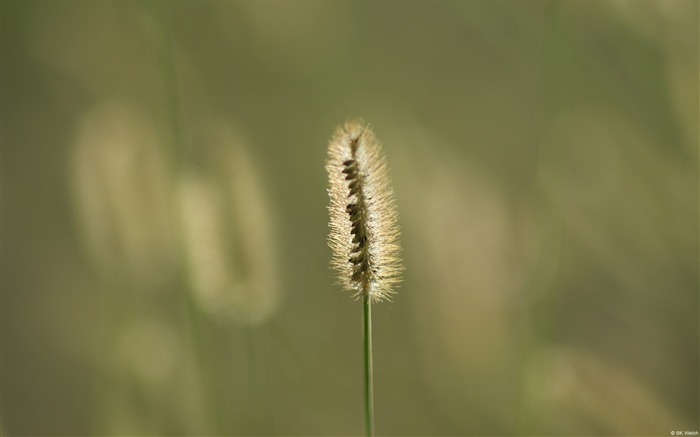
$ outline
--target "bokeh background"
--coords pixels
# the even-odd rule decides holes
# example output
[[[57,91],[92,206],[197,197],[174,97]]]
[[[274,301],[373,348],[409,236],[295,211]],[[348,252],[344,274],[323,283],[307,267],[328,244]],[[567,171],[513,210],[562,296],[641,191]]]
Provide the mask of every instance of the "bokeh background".
[[[374,307],[376,431],[382,435],[657,435],[700,428],[698,156],[698,1],[269,2],[2,1],[2,356],[0,426],[4,435],[357,435],[362,432],[362,307],[339,289],[328,267],[325,148],[336,126],[351,117],[365,117],[383,143],[397,193],[406,272],[395,301]]]

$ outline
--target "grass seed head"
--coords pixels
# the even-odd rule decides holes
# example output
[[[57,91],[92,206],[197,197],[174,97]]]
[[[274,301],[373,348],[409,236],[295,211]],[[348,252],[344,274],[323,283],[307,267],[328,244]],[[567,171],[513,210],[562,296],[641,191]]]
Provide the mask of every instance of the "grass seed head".
[[[339,283],[356,297],[369,299],[374,302],[389,299],[393,293],[394,286],[399,282],[402,269],[400,255],[398,215],[387,167],[380,145],[370,127],[362,121],[349,121],[337,129],[329,144],[326,168],[329,177],[330,217],[330,232],[328,240],[333,253],[331,264],[338,273]]]

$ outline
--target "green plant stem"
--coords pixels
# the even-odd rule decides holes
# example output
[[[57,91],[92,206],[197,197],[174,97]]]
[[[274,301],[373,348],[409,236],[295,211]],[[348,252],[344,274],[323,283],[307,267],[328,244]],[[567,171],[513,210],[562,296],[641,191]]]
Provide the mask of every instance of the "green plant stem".
[[[374,435],[374,419],[373,396],[373,377],[372,354],[371,299],[365,295],[364,302],[364,359],[365,381],[365,409],[366,435],[370,437]]]

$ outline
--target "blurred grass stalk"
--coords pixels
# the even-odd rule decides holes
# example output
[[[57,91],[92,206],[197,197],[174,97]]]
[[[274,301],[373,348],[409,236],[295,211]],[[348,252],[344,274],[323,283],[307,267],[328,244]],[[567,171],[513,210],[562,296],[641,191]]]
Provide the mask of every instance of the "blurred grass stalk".
[[[537,412],[532,411],[528,399],[530,395],[527,384],[528,374],[532,362],[550,342],[555,342],[555,332],[558,309],[562,251],[565,229],[563,213],[558,205],[547,198],[545,190],[545,175],[552,165],[563,165],[552,157],[552,145],[543,144],[546,133],[558,113],[567,109],[570,105],[572,86],[576,79],[576,74],[574,41],[568,31],[560,2],[547,3],[545,15],[548,48],[543,51],[542,64],[545,75],[541,92],[543,104],[543,122],[538,131],[538,140],[535,146],[536,159],[530,184],[529,195],[539,214],[537,223],[541,223],[536,230],[540,248],[540,255],[529,283],[532,293],[540,296],[538,301],[523,319],[523,336],[520,342],[520,359],[526,364],[520,367],[519,386],[519,415],[516,424],[517,433],[525,435],[541,432]]]
[[[145,2],[142,7],[142,28],[147,38],[151,41],[162,81],[169,132],[170,172],[172,182],[169,187],[179,187],[178,181],[182,179],[189,153],[183,125],[183,118],[180,101],[180,85],[177,72],[176,51],[170,12],[170,4],[166,2]],[[194,360],[199,382],[204,386],[204,413],[210,417],[206,422],[220,429],[224,419],[223,405],[213,398],[217,384],[206,364],[217,361],[207,340],[212,334],[204,332],[207,327],[201,313],[197,307],[192,294],[188,289],[190,279],[187,266],[185,238],[186,232],[184,221],[180,218],[178,196],[171,191],[170,200],[171,217],[177,217],[174,224],[178,256],[177,264],[179,295],[186,312],[187,331],[194,353]]]
[[[223,372],[231,375],[231,363],[219,363],[224,356],[216,349],[224,348],[230,335],[223,335],[223,344],[218,347],[212,338],[222,338],[218,323],[238,322],[245,327],[253,327],[267,320],[276,307],[277,293],[269,219],[264,200],[251,160],[236,137],[231,135],[223,122],[204,123],[199,131],[204,149],[203,156],[191,148],[185,128],[170,7],[168,3],[154,2],[144,4],[142,18],[144,31],[152,42],[162,79],[171,145],[169,161],[176,194],[171,197],[171,210],[176,218],[175,237],[179,246],[179,294],[186,313],[187,328],[194,353],[198,379],[202,385],[206,427],[214,432],[226,432],[233,412],[227,410],[226,392],[231,390],[220,383],[225,380]],[[264,425],[256,418],[268,410],[255,393],[266,377],[247,378],[248,399],[257,399],[257,405],[245,414],[250,427],[259,433]],[[247,369],[257,375],[261,363],[252,362]],[[249,353],[248,360],[257,360],[260,354]],[[250,329],[244,329],[245,337],[253,335]],[[230,230],[230,222],[238,229]]]

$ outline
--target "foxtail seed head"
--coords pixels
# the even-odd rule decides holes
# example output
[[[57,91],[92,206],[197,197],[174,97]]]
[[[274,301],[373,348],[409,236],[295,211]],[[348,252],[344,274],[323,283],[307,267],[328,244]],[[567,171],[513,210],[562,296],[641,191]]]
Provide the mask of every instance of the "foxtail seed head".
[[[401,267],[399,236],[398,215],[387,167],[380,145],[369,126],[361,121],[350,121],[337,129],[329,145],[326,167],[330,183],[329,194],[330,232],[328,241],[333,253],[331,264],[339,275],[339,283],[356,297],[367,298],[374,302],[389,299],[393,293],[392,289],[400,280]]]

